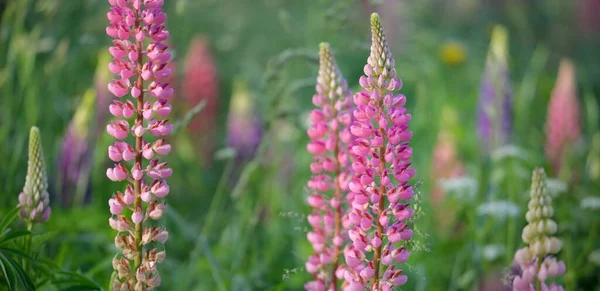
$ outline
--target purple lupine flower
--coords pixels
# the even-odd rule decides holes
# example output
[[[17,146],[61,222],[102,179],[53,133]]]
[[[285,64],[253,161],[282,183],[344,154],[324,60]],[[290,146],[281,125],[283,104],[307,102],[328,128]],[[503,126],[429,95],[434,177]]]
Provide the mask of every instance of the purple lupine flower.
[[[230,104],[230,109],[227,122],[227,142],[228,146],[235,149],[237,157],[241,159],[247,159],[253,156],[260,142],[262,134],[262,130],[261,123],[256,114],[252,99],[246,81],[242,79],[235,79],[233,85],[233,92]]]
[[[39,129],[35,126],[30,129],[28,156],[28,166],[25,184],[23,190],[18,196],[19,202],[18,207],[21,207],[20,215],[23,220],[29,224],[28,228],[32,227],[33,223],[38,222],[44,222],[49,219],[51,211],[49,204],[48,184],[44,158]]]
[[[374,13],[371,17],[371,26],[372,38],[371,53],[364,68],[365,75],[360,78],[359,83],[365,90],[355,94],[353,98],[356,106],[353,112],[355,120],[349,130],[356,138],[351,149],[353,159],[352,168],[354,176],[349,185],[349,197],[352,209],[349,216],[352,227],[348,233],[352,243],[345,247],[344,253],[347,269],[344,275],[345,281],[344,290],[383,290],[388,291],[405,284],[408,278],[396,264],[405,262],[410,254],[405,242],[413,236],[408,223],[414,212],[407,202],[415,195],[408,182],[415,174],[410,161],[413,152],[408,143],[413,133],[407,128],[411,117],[405,108],[406,98],[403,94],[395,95],[391,92],[401,89],[402,81],[396,76],[395,63],[387,43],[379,16]]]
[[[92,153],[90,146],[91,138],[89,134],[91,128],[96,96],[93,90],[88,90],[84,95],[82,101],[69,125],[63,140],[57,162],[58,181],[57,192],[60,197],[60,202],[63,207],[71,205],[76,201],[83,202],[84,198],[90,190],[89,173],[91,169]]]
[[[312,208],[312,212],[308,217],[308,221],[312,228],[307,237],[312,246],[314,251],[306,263],[306,270],[313,275],[313,280],[305,284],[305,289],[311,291],[338,290],[338,280],[343,278],[344,265],[339,263],[344,242],[347,235],[343,229],[342,222],[343,218],[346,214],[346,208],[342,201],[348,190],[348,183],[350,178],[349,143],[353,140],[348,128],[351,122],[351,93],[335,60],[329,44],[323,42],[320,46],[320,63],[315,95],[312,100],[316,108],[310,113],[311,127],[306,131],[311,140],[307,146],[307,150],[314,156],[310,168],[313,175],[307,184],[311,192],[307,202]]]
[[[110,113],[118,118],[107,125],[107,132],[117,140],[108,149],[109,158],[116,164],[105,172],[111,181],[129,181],[124,192],[117,192],[109,201],[111,216],[109,223],[112,228],[118,231],[114,244],[123,251],[112,260],[116,275],[111,287],[120,290],[151,290],[160,285],[161,280],[156,265],[164,260],[165,253],[160,246],[166,242],[168,235],[166,229],[155,226],[151,221],[160,219],[166,206],[164,198],[169,192],[169,186],[165,179],[173,174],[166,162],[162,162],[157,159],[171,152],[171,147],[163,137],[169,135],[173,128],[166,118],[172,109],[167,100],[175,93],[168,80],[172,72],[168,64],[172,56],[165,42],[170,34],[165,28],[166,15],[162,10],[163,0],[108,0],[112,7],[107,16],[111,24],[106,29],[108,35],[114,38],[113,43],[109,50],[114,59],[109,65],[111,72],[120,76],[108,85],[109,91],[117,97],[109,107]],[[126,141],[129,136],[136,141],[131,144]]]
[[[484,152],[488,153],[501,146],[509,142],[512,129],[512,86],[509,77],[507,58],[507,30],[499,25],[493,28],[491,44],[488,54],[482,79],[480,88],[477,112],[478,117],[477,132]]]

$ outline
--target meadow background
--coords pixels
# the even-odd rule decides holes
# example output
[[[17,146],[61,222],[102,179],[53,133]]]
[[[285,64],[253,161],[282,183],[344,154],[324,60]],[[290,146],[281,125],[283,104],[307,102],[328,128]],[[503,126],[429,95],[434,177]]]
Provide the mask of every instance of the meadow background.
[[[175,149],[167,159],[173,170],[167,213],[162,221],[168,228],[167,259],[159,268],[163,279],[162,290],[300,290],[309,277],[303,266],[311,250],[306,238],[307,226],[306,182],[310,175],[306,131],[317,72],[319,42],[329,41],[350,87],[355,90],[369,51],[369,13],[380,11],[408,103],[411,120],[413,156],[421,215],[416,225],[418,242],[405,270],[410,280],[403,290],[505,290],[502,284],[510,269],[513,251],[522,245],[520,231],[524,225],[530,175],[535,166],[546,167],[554,197],[555,216],[564,248],[558,256],[568,265],[563,281],[567,290],[600,290],[600,118],[598,100],[600,93],[600,1],[466,0],[441,1],[347,0],[165,0],[175,67],[174,121],[180,126],[169,138]],[[108,180],[104,172],[110,163],[105,152],[112,139],[105,132],[111,95],[105,87],[109,80],[107,49],[111,40],[105,33],[107,0],[0,0],[0,217],[12,210],[26,179],[28,128],[39,126],[49,175],[52,219],[35,230],[45,236],[40,258],[53,262],[57,268],[80,273],[106,289],[112,270],[111,261],[115,253],[114,232],[108,225],[108,200],[119,185]],[[508,30],[508,63],[512,92],[513,127],[509,143],[491,152],[482,151],[476,132],[478,96],[492,29],[498,23]],[[547,107],[562,58],[571,58],[576,68],[576,86],[580,112],[581,137],[571,145],[560,172],[554,171],[545,155]],[[441,181],[434,166],[447,152],[462,169],[453,179]],[[436,155],[441,133],[451,142]]]

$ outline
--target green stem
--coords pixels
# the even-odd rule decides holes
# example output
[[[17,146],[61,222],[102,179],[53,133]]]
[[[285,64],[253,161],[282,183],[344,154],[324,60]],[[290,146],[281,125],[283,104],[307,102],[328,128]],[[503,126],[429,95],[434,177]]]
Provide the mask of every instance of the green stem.
[[[516,221],[516,217],[508,217],[507,236],[506,260],[506,264],[511,264],[515,248],[516,241],[515,243]],[[517,185],[517,177],[513,174],[515,170],[515,163],[514,159],[510,159],[510,165],[509,178],[507,181],[508,201],[515,204],[515,205],[519,205],[517,198],[517,191],[519,191]]]
[[[31,233],[26,237],[25,244],[25,252],[28,256],[32,257],[31,256],[32,249],[31,251],[32,243],[32,233]],[[27,273],[29,265],[28,259],[24,258],[23,261],[23,268]],[[27,231],[32,232],[33,227],[34,223],[30,221],[31,222],[27,222]]]
[[[341,198],[341,188],[339,178],[340,180],[341,168],[340,163],[338,159],[339,149],[339,130],[340,129],[336,128],[333,133],[335,137],[336,144],[334,150],[334,184],[335,189],[334,196],[337,201],[339,205],[335,209],[334,219],[335,223],[334,230],[334,238],[340,236],[341,236],[342,221]],[[339,259],[341,250],[339,245],[334,245],[334,260],[332,265],[331,278],[331,284],[333,288],[333,291],[338,291],[338,282],[336,274],[336,271],[339,265]],[[333,118],[337,119],[337,115],[338,113],[334,106],[332,106],[333,110]]]
[[[142,74],[143,66],[143,45],[142,41],[136,41],[136,45],[138,54],[137,63],[137,68],[138,78],[135,84],[134,84],[141,92],[137,99],[136,125],[143,125],[144,119],[143,121],[144,90]],[[142,242],[143,226],[144,220],[135,225],[135,231],[134,235],[136,252],[137,252],[134,261],[134,267],[133,271],[135,275],[142,264],[143,248]],[[143,169],[142,161],[143,139],[141,136],[136,136],[135,141],[135,164],[139,164],[142,169]],[[134,190],[135,200],[133,209],[136,211],[142,208],[141,191],[141,180],[136,180],[134,183]],[[135,14],[136,19],[135,22],[135,26],[140,28],[141,22],[141,11],[136,9]]]
[[[378,215],[374,215],[373,217],[375,225],[377,225],[377,232],[383,238],[383,225],[379,222],[379,218],[383,212],[385,208],[385,201],[386,197],[385,188],[380,179],[379,184],[380,182],[379,194],[380,196],[378,206],[379,211]],[[380,264],[382,252],[383,239],[381,243],[375,250],[373,261],[374,273],[373,287],[375,287],[375,290],[379,290],[379,283]],[[384,128],[380,128],[380,133],[383,140],[382,145],[379,150],[380,168],[380,177],[382,178],[386,168],[385,153],[387,142],[387,134]],[[379,108],[382,113],[386,111],[382,101],[379,105]],[[384,90],[380,90],[380,96],[384,96],[383,91]]]

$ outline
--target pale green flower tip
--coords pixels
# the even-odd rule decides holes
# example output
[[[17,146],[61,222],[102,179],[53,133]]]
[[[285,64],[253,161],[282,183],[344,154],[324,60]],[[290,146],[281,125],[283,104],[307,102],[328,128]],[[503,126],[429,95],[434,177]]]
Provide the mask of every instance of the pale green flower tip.
[[[34,126],[32,126],[30,130],[30,144],[35,144],[39,143],[40,137],[40,132],[38,127]]]
[[[319,71],[317,81],[317,89],[318,93],[331,100],[342,99],[347,95],[348,91],[347,83],[342,74],[337,64],[329,43],[324,42],[319,44],[320,52],[319,51],[320,59]]]
[[[495,56],[501,60],[505,61],[507,57],[508,36],[508,32],[506,28],[500,25],[495,25],[492,31],[491,42],[491,53]]]
[[[381,22],[380,17],[378,13],[372,13],[370,17],[371,25],[374,28],[381,28]]]
[[[330,44],[326,42],[321,42],[319,45],[320,53],[322,54],[329,53],[330,49]]]

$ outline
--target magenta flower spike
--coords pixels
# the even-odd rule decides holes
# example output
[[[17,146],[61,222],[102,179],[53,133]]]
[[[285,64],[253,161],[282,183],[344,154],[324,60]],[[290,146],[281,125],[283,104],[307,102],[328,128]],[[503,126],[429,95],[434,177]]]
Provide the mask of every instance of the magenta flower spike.
[[[344,253],[347,269],[344,275],[345,281],[344,290],[391,290],[406,283],[407,278],[402,269],[397,268],[396,263],[404,263],[410,255],[405,242],[411,238],[412,232],[407,223],[414,213],[407,201],[413,197],[413,189],[407,183],[415,174],[415,170],[410,168],[412,151],[408,143],[413,133],[407,129],[411,117],[405,108],[406,96],[392,94],[402,86],[401,80],[396,77],[395,65],[385,37],[382,24],[378,15],[374,12],[371,16],[371,26],[372,38],[371,53],[364,68],[365,75],[360,78],[360,85],[365,89],[352,97],[356,106],[353,112],[354,121],[350,129],[356,139],[351,149],[354,176],[349,184],[351,207],[349,217],[352,227],[348,232],[351,243],[345,248]]]
[[[344,267],[340,262],[343,244],[347,236],[342,225],[346,210],[342,202],[348,190],[348,183],[351,177],[350,173],[349,146],[351,139],[349,128],[351,120],[350,110],[351,106],[351,92],[337,65],[328,43],[320,43],[320,65],[316,88],[317,93],[313,97],[313,102],[316,107],[310,114],[311,126],[307,132],[310,139],[306,149],[314,156],[310,167],[313,174],[307,185],[311,192],[307,202],[312,208],[312,212],[308,217],[308,221],[312,228],[307,237],[313,248],[314,252],[306,263],[306,270],[313,275],[313,280],[305,284],[305,289],[311,291],[338,290],[338,280],[343,278]]]
[[[120,76],[108,85],[108,90],[117,97],[109,107],[109,112],[117,118],[109,123],[106,128],[108,133],[117,140],[108,149],[108,156],[115,164],[107,170],[107,175],[110,180],[128,182],[124,192],[118,191],[109,201],[111,216],[108,224],[118,232],[114,244],[123,251],[113,259],[113,266],[116,273],[111,286],[116,290],[151,290],[160,285],[161,280],[156,265],[164,260],[165,254],[163,245],[168,237],[168,232],[163,228],[155,226],[151,221],[160,219],[165,208],[164,198],[169,192],[169,187],[165,179],[172,175],[172,171],[165,162],[158,160],[170,152],[171,147],[164,138],[171,132],[172,126],[166,118],[172,109],[168,101],[174,92],[168,80],[172,72],[168,64],[172,57],[165,42],[170,34],[165,28],[166,15],[162,10],[163,0],[108,0],[112,7],[107,16],[110,22],[106,30],[107,34],[114,38],[113,45],[108,49],[114,60],[109,65],[110,72]]]

